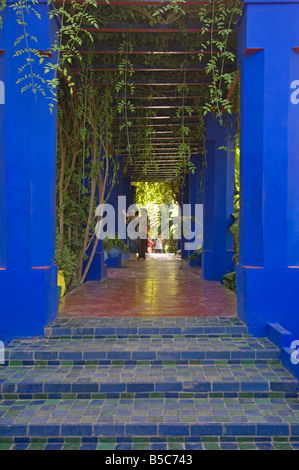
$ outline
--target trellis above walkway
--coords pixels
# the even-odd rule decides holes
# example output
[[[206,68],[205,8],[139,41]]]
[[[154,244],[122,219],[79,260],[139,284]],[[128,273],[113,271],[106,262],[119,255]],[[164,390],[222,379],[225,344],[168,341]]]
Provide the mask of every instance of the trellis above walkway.
[[[85,44],[80,47],[80,52],[83,58],[92,50],[93,60],[89,67],[94,71],[98,86],[108,86],[104,75],[108,70],[116,80],[108,85],[113,87],[118,81],[119,64],[124,55],[119,48],[121,41],[125,38],[132,43],[132,47],[124,54],[133,65],[133,76],[128,80],[135,88],[135,94],[128,94],[125,98],[129,104],[134,103],[135,110],[132,114],[128,104],[126,114],[130,125],[121,129],[121,138],[114,147],[115,154],[122,155],[127,162],[125,166],[127,174],[134,180],[165,181],[175,178],[175,168],[182,159],[186,158],[181,147],[183,143],[189,146],[191,153],[199,153],[203,147],[202,132],[202,107],[209,98],[209,91],[213,78],[212,73],[207,73],[206,66],[209,59],[220,52],[213,44],[206,48],[200,46],[218,35],[218,27],[204,29],[198,14],[202,5],[210,5],[210,1],[188,0],[183,2],[142,0],[113,0],[108,3],[100,0],[96,3],[103,9],[99,11],[99,23],[98,28],[92,27],[85,28],[94,36],[94,43],[91,47]],[[159,8],[176,4],[180,8],[179,13],[165,25],[168,20],[165,16],[153,24],[151,20],[152,16]],[[148,136],[143,146],[138,146],[142,126],[151,128],[152,132]],[[222,65],[222,72],[236,72],[236,62],[226,61]],[[228,50],[232,52],[236,51],[236,35],[234,30],[227,43]],[[80,64],[73,63],[70,70],[74,77],[85,67]],[[115,135],[119,137],[119,124],[124,119],[120,116],[115,118],[113,127]],[[158,147],[164,147],[164,160],[159,159]],[[71,5],[70,1],[56,0],[55,5]],[[180,129],[183,123],[189,129],[183,137]],[[139,172],[146,161],[147,165],[147,172]],[[222,87],[228,93],[227,85],[223,82]],[[115,98],[123,99],[120,92]],[[200,62],[197,54],[203,54]],[[104,13],[106,18],[100,17]],[[230,3],[225,1],[221,4]]]

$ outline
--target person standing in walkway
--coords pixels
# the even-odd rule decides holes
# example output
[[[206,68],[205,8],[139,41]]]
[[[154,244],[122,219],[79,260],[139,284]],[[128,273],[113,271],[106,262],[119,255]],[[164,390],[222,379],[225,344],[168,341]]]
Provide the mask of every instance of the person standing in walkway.
[[[138,259],[137,257],[138,249],[138,238],[134,239],[131,237],[127,229],[127,236],[128,244],[131,254],[130,261],[134,261]],[[124,213],[127,225],[133,220],[137,218],[138,218],[139,212],[135,210],[135,214],[131,215],[126,214],[125,210]],[[135,230],[137,233],[138,229],[138,225],[136,225]]]
[[[163,247],[164,239],[163,241],[162,237],[160,233],[158,236],[158,238],[155,243],[155,253],[163,253]]]

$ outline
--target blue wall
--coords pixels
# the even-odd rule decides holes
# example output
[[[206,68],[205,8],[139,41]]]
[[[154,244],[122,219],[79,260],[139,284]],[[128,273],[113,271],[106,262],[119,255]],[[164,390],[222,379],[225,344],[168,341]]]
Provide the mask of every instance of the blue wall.
[[[105,198],[108,198],[107,203],[113,206],[115,210],[115,233],[121,232],[121,230],[125,230],[125,225],[121,225],[123,221],[123,214],[118,219],[118,196],[126,196],[127,192],[130,199],[130,193],[127,179],[124,185],[123,170],[123,157],[114,157],[119,167],[117,172],[116,181],[109,196],[111,185],[111,181],[113,174],[113,170],[112,165],[109,173],[109,177],[105,194]],[[107,276],[107,267],[104,263],[103,240],[98,240],[96,251],[95,253],[88,272],[85,279],[85,282],[92,281],[100,281]],[[91,254],[94,244],[92,243],[87,252],[87,257]],[[83,266],[83,272],[88,262],[88,257]],[[122,214],[121,207],[120,209],[120,214]],[[104,227],[106,231],[108,227]]]
[[[190,157],[191,162],[193,165],[193,172],[194,173],[190,172],[189,177],[189,201],[191,205],[191,218],[192,216],[190,227],[192,232],[199,232],[202,228],[202,223],[201,210],[197,211],[195,210],[196,205],[203,205],[204,178],[203,163],[203,156],[200,154],[195,154]],[[193,242],[197,247],[193,250],[189,250],[189,257],[193,258],[189,260],[189,266],[201,266],[202,258],[201,254],[194,253],[203,243],[203,237],[199,238],[195,236],[188,242]],[[201,223],[201,227],[197,226]]]
[[[224,274],[234,271],[234,264],[233,235],[229,228],[233,222],[234,202],[235,137],[236,129],[236,115],[223,115],[223,123],[213,114],[208,114],[206,120],[206,155],[204,185],[204,228],[203,249],[202,272],[203,279],[222,282],[222,278]]]
[[[293,1],[285,2],[273,2],[262,0],[258,2],[244,1],[244,14],[238,25],[238,60],[240,68],[241,100],[240,142],[241,148],[240,174],[241,182],[240,243],[240,262],[237,268],[238,311],[241,318],[248,323],[251,333],[260,336],[265,336],[267,323],[279,323],[293,333],[299,334],[299,316],[298,297],[299,275],[299,134],[298,130],[299,116],[298,83],[293,81],[299,80],[299,31],[298,26],[299,4]]]
[[[186,204],[190,204],[190,176],[189,172],[186,176],[185,174],[184,182],[182,190],[183,192],[181,198],[181,216],[184,216],[183,211],[183,205]],[[185,249],[185,244],[187,240],[185,238],[183,232],[183,226],[181,226],[182,234],[180,247],[181,245],[181,255],[182,259],[187,259],[189,256],[189,251]]]
[[[25,55],[14,58],[14,41],[24,33],[22,26],[18,25],[12,8],[6,8],[3,14],[3,28],[0,32],[0,48],[6,52],[0,57],[0,78],[5,84],[5,104],[0,104],[0,143],[0,172],[1,176],[0,209],[1,242],[0,269],[0,339],[6,342],[13,338],[43,334],[43,327],[54,319],[57,313],[57,269],[54,264],[55,252],[55,231],[56,153],[56,109],[50,114],[47,99],[38,92],[36,100],[30,91],[21,93],[21,85],[15,85],[19,77],[18,68],[25,64]],[[35,7],[41,15],[41,20],[33,13],[26,17],[27,31],[38,38],[39,50],[48,50],[53,41],[56,28],[55,20],[49,28],[48,6],[45,1]],[[32,70],[43,76],[43,69],[36,60]],[[21,43],[17,48],[24,49],[25,45]],[[51,73],[45,77],[51,79]]]

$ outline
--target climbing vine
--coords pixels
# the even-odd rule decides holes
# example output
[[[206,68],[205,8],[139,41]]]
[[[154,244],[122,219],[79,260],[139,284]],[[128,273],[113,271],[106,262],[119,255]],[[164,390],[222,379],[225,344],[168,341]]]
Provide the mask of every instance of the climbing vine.
[[[58,112],[59,125],[58,130],[58,212],[57,210],[60,243],[59,250],[62,254],[65,244],[78,257],[73,281],[80,284],[84,281],[96,250],[99,240],[95,235],[95,227],[100,218],[94,218],[95,210],[98,204],[103,204],[108,200],[115,183],[119,164],[113,156],[110,150],[111,136],[111,125],[116,113],[115,109],[111,108],[111,87],[104,87],[100,93],[97,88],[94,71],[86,67],[79,75],[80,86],[78,92],[70,94],[67,84],[60,90]]]
[[[94,215],[97,204],[107,199],[117,181],[118,161],[114,155],[123,155],[125,159],[124,170],[136,180],[157,179],[162,164],[157,144],[160,135],[169,136],[177,156],[168,158],[172,163],[172,172],[165,173],[177,201],[179,200],[185,176],[194,170],[190,157],[193,152],[205,154],[205,126],[204,115],[215,112],[220,121],[223,113],[238,112],[237,89],[234,93],[228,92],[236,82],[236,39],[234,24],[241,13],[239,0],[210,0],[199,7],[190,5],[183,0],[172,0],[169,4],[145,5],[136,3],[125,7],[108,4],[98,4],[96,0],[75,1],[57,0],[49,8],[50,21],[59,23],[57,34],[51,39],[48,51],[40,51],[39,38],[30,32],[28,17],[34,15],[38,21],[37,0],[19,0],[8,6],[4,0],[0,4],[0,27],[3,27],[2,15],[8,7],[14,10],[20,31],[15,41],[15,55],[20,61],[18,84],[22,92],[32,92],[35,98],[41,94],[52,113],[58,100],[58,154],[57,215],[59,238],[58,248],[61,255],[66,246],[77,259],[75,271],[71,276],[73,284],[83,282],[97,244],[94,229],[98,220]],[[169,102],[167,131],[162,131],[158,124],[160,117],[159,98]],[[147,24],[151,27],[172,28],[177,31],[158,34],[149,32],[138,34],[133,28],[140,24]],[[125,32],[104,31],[105,27],[115,24],[131,24]],[[198,31],[190,33],[185,25],[197,23]],[[101,54],[101,49],[111,50],[111,53]],[[158,82],[169,82],[168,88]],[[146,51],[156,50],[155,55]],[[173,55],[173,49],[181,52]]]

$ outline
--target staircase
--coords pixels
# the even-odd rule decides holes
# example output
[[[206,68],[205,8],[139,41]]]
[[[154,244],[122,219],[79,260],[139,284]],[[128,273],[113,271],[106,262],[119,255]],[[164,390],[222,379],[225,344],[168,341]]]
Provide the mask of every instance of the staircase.
[[[280,350],[267,339],[250,337],[246,326],[236,317],[184,318],[142,318],[59,319],[45,329],[45,337],[28,340],[14,340],[6,349],[6,365],[0,368],[0,449],[54,449],[145,450],[237,449],[299,449],[299,402],[297,398],[297,380],[280,364]]]

